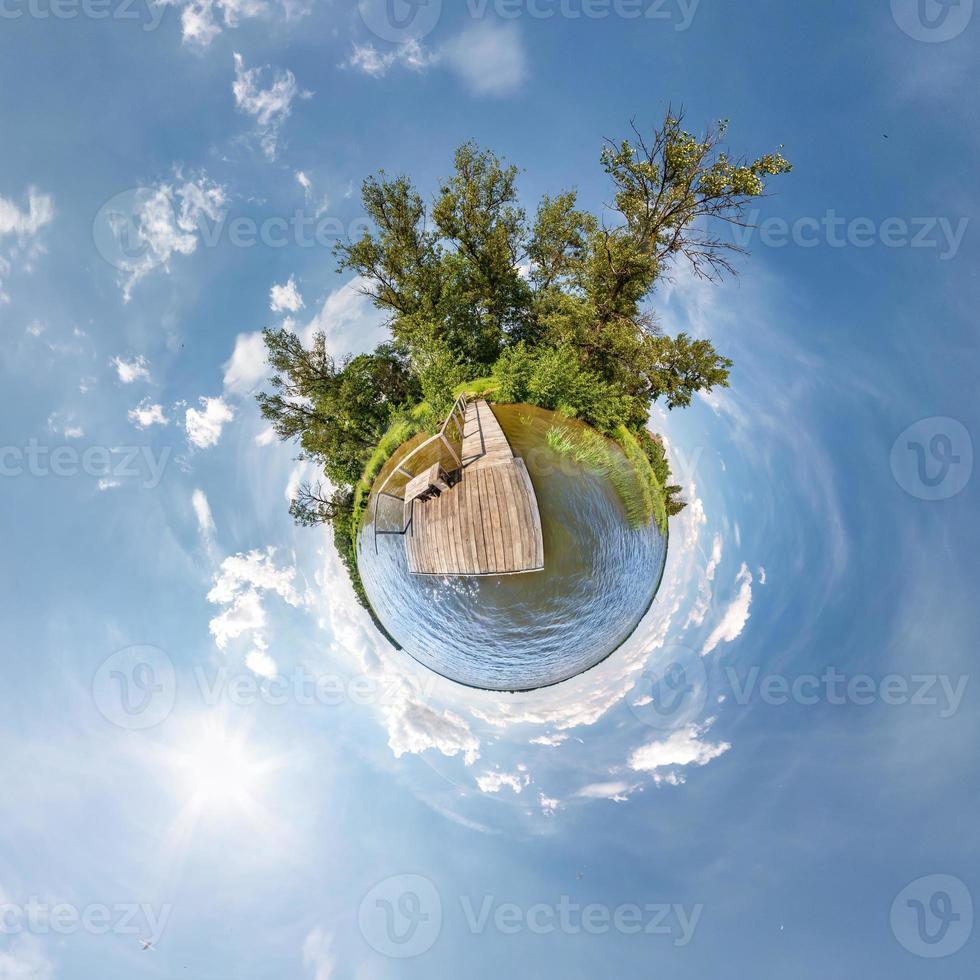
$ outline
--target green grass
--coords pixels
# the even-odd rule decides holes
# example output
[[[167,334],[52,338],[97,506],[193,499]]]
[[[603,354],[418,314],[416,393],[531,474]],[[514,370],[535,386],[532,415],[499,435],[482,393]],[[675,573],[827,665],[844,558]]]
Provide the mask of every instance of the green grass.
[[[666,505],[663,492],[650,464],[635,437],[623,425],[617,428],[614,441],[607,438],[592,428],[574,429],[567,426],[554,426],[547,432],[547,441],[552,450],[585,465],[609,479],[623,504],[631,527],[640,527],[654,520],[663,534],[667,531]]]
[[[483,397],[496,391],[499,387],[499,381],[492,377],[486,377],[465,382],[459,385],[454,389],[453,394],[457,397],[464,393],[472,397]]]
[[[655,520],[662,534],[667,534],[668,516],[664,488],[657,476],[650,461],[634,434],[623,425],[619,425],[614,433],[616,441],[633,467],[639,480],[644,486],[644,492],[649,501],[650,512]]]

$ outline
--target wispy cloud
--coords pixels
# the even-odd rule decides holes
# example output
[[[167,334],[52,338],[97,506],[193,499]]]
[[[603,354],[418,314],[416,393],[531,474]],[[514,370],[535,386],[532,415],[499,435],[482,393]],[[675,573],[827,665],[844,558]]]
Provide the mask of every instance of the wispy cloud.
[[[227,391],[240,395],[250,394],[268,374],[265,343],[261,332],[239,334],[236,338],[232,356],[224,365],[223,384]]]
[[[527,58],[521,33],[515,25],[482,21],[469,27],[448,43],[442,53],[447,65],[458,74],[473,94],[480,96],[508,96],[520,90],[527,78],[528,72]]]
[[[712,651],[722,642],[731,642],[740,636],[750,616],[753,576],[744,562],[735,580],[739,591],[726,608],[721,618],[710,634],[702,649],[702,655],[706,655]]]
[[[54,202],[51,196],[37,192],[33,187],[27,191],[27,207],[23,209],[10,199],[0,195],[0,305],[10,299],[5,287],[5,280],[16,270],[30,271],[33,260],[43,249],[36,240],[40,231],[54,219]]]
[[[124,302],[130,302],[135,285],[156,269],[168,273],[174,256],[189,256],[196,251],[206,222],[218,223],[226,204],[226,189],[203,175],[186,177],[177,169],[173,180],[136,188],[118,195],[100,209],[95,225],[96,244],[105,259],[120,271]]]
[[[473,95],[489,97],[509,96],[518,92],[528,77],[528,60],[521,32],[515,25],[481,21],[468,27],[440,48],[429,50],[418,39],[410,38],[392,47],[381,49],[370,43],[360,44],[355,42],[351,54],[340,66],[374,78],[384,78],[394,67],[420,73],[437,66],[455,72]]]
[[[703,766],[732,748],[729,742],[712,743],[702,739],[705,728],[691,725],[671,733],[666,739],[651,742],[634,750],[629,759],[629,765],[633,770],[652,774],[656,784],[680,785],[687,778],[681,770],[688,765]]]
[[[246,68],[242,57],[237,51],[234,55],[235,77],[232,87],[237,109],[254,119],[260,147],[267,158],[275,159],[278,148],[279,134],[282,126],[291,114],[293,102],[297,98],[309,98],[312,93],[301,90],[292,72],[287,69],[280,69],[269,66],[262,68]]]
[[[305,938],[303,948],[303,962],[309,973],[311,980],[331,980],[334,974],[333,940],[331,935],[319,928],[315,928]]]

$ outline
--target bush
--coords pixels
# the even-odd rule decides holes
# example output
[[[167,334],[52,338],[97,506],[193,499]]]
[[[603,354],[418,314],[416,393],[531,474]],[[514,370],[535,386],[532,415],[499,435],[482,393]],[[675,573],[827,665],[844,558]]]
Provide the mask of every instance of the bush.
[[[499,386],[496,394],[497,400],[516,403],[524,402],[560,412],[567,416],[580,418],[604,432],[611,432],[629,412],[628,399],[618,393],[614,387],[594,373],[582,367],[578,353],[572,345],[564,344],[532,351],[522,342],[504,351],[495,366],[494,374]]]
[[[498,386],[496,394],[501,402],[520,403],[528,401],[529,382],[534,371],[536,355],[531,352],[523,341],[514,346],[507,348],[501,355],[494,367],[493,374]]]

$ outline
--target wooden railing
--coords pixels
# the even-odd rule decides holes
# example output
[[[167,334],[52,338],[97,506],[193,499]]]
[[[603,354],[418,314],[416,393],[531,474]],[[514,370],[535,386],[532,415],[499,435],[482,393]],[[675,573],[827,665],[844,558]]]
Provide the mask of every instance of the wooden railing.
[[[462,465],[462,450],[466,409],[468,399],[465,393],[457,399],[437,433],[419,445],[397,464],[374,494],[373,525],[377,550],[377,534],[404,534],[410,525],[410,518],[406,519],[402,513],[399,529],[378,530],[378,502],[382,496],[404,502],[404,491],[409,481],[433,463],[438,462],[448,471],[460,469]]]

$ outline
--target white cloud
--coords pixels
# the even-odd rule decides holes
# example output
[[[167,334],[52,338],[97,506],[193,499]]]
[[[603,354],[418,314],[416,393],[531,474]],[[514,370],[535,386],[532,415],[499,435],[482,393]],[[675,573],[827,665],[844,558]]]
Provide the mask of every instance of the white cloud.
[[[392,698],[384,711],[389,734],[389,746],[397,758],[407,753],[421,753],[429,749],[434,749],[449,757],[461,754],[466,765],[471,765],[479,756],[480,741],[472,732],[468,724],[457,714],[448,710],[441,711],[406,693],[403,698]]]
[[[247,589],[231,598],[225,610],[210,621],[209,629],[219,649],[225,650],[230,641],[248,633],[265,629],[267,625],[267,615],[261,600],[261,594],[255,589]],[[210,601],[214,602],[211,592],[208,597]]]
[[[352,53],[340,67],[354,70],[374,78],[384,78],[394,67],[420,72],[436,66],[447,67],[458,75],[473,94],[480,96],[507,96],[518,91],[528,76],[527,58],[521,34],[515,25],[481,21],[467,28],[437,51],[429,51],[417,39],[411,38],[395,46],[381,49],[370,43],[353,45]]]
[[[481,96],[504,96],[516,93],[527,78],[527,59],[520,32],[515,25],[482,21],[469,27],[446,45],[441,54],[445,61],[462,79],[472,93]]]
[[[0,980],[51,980],[54,976],[54,965],[47,959],[41,946],[35,937],[28,935],[20,935],[15,938],[4,948],[0,950]]]
[[[684,775],[671,767],[684,767],[689,765],[704,766],[730,749],[730,742],[712,743],[700,740],[704,730],[693,724],[671,733],[667,739],[649,743],[634,750],[629,759],[629,765],[634,770],[653,774],[655,782],[677,785],[684,781]],[[671,770],[662,774],[663,769]]]
[[[255,647],[246,655],[246,666],[258,676],[271,680],[277,676],[278,670],[276,662],[267,652],[267,643],[261,635],[256,635],[254,639]]]
[[[274,284],[270,290],[270,311],[275,312],[297,312],[304,307],[304,302],[292,275],[285,284]]]
[[[185,427],[189,442],[194,446],[202,449],[212,447],[217,444],[222,433],[223,426],[234,418],[234,410],[220,398],[200,397],[201,410],[187,408],[185,416]]]
[[[21,239],[33,237],[43,227],[51,222],[54,216],[53,199],[47,194],[38,194],[33,188],[28,190],[28,205],[26,211],[21,210],[14,202],[0,195],[0,238],[11,236]]]
[[[144,357],[140,355],[128,361],[118,356],[114,358],[111,363],[115,367],[119,380],[124,384],[131,384],[139,380],[149,381],[150,377],[148,365]]]
[[[553,816],[560,804],[559,799],[547,797],[543,792],[539,794],[538,802],[544,816]]]
[[[272,426],[268,426],[255,436],[255,443],[260,446],[264,447],[273,444],[276,440],[276,433]]]
[[[0,304],[8,301],[9,297],[4,288],[4,281],[16,268],[30,271],[35,257],[45,250],[36,240],[40,231],[54,219],[53,197],[39,193],[33,188],[29,188],[27,194],[27,207],[24,211],[13,201],[0,195]],[[5,244],[4,239],[12,240]]]
[[[710,607],[712,596],[712,584],[723,554],[723,540],[721,534],[716,534],[713,539],[711,554],[707,561],[700,579],[698,596],[690,611],[687,619],[686,626],[702,624]]]
[[[291,566],[277,566],[274,561],[275,549],[270,547],[263,551],[257,550],[228,557],[223,561],[213,587],[208,596],[208,600],[213,603],[226,604],[244,589],[252,587],[277,594],[292,606],[299,606],[302,600],[293,583],[297,570]]]
[[[352,54],[340,67],[350,68],[376,78],[384,77],[392,66],[396,65],[420,72],[439,62],[439,56],[426,50],[417,39],[409,39],[394,48],[383,52],[377,49],[371,44],[354,44]]]
[[[121,486],[121,481],[115,479],[105,478],[100,478],[97,484],[97,489],[102,492],[118,488]]]
[[[267,653],[268,643],[265,634],[268,618],[263,599],[266,594],[276,595],[291,606],[298,607],[304,602],[294,585],[297,570],[291,566],[279,566],[274,563],[275,549],[270,547],[264,551],[254,550],[246,554],[239,554],[225,558],[215,576],[213,585],[207,596],[209,603],[226,607],[210,621],[209,629],[219,649],[225,650],[231,640],[250,634],[253,648],[245,661],[250,668],[263,677],[276,670],[275,663]]]
[[[197,520],[200,533],[207,538],[214,532],[215,526],[211,510],[207,496],[201,489],[195,489],[192,493],[191,501]]]
[[[267,158],[275,160],[280,129],[290,114],[294,98],[308,98],[312,93],[301,91],[292,72],[285,69],[274,69],[270,66],[250,69],[245,68],[242,56],[234,52],[235,78],[232,88],[237,109],[254,118],[260,145]],[[271,82],[267,87],[263,87],[263,71],[271,74]]]
[[[356,355],[372,349],[387,337],[387,332],[385,315],[374,307],[373,300],[362,291],[368,286],[366,280],[357,276],[331,292],[327,297],[319,313],[307,324],[303,337],[305,343],[310,344],[314,332],[321,331],[325,334],[328,349],[334,357],[340,358],[348,354]]]
[[[315,928],[306,937],[303,947],[303,959],[304,965],[309,971],[312,980],[331,980],[334,973],[334,960],[332,950],[333,943],[332,937],[320,928]]]
[[[516,794],[520,794],[524,788],[530,784],[531,778],[524,766],[519,765],[516,772],[510,773],[499,771],[487,771],[476,777],[476,782],[481,791],[485,793],[497,793],[503,788],[509,788]]]
[[[564,742],[568,739],[568,735],[560,732],[559,734],[545,735],[534,737],[530,739],[530,743],[552,747],[556,747]]]
[[[702,650],[702,655],[706,655],[715,649],[720,642],[732,642],[740,635],[750,616],[753,577],[746,564],[743,563],[736,579],[739,588],[738,592],[707,639]]]
[[[140,429],[145,429],[155,425],[167,425],[169,420],[165,416],[162,405],[155,403],[150,403],[149,399],[144,399],[137,407],[128,411],[128,420]]]
[[[239,334],[236,338],[232,356],[224,366],[223,384],[228,391],[242,395],[250,393],[265,377],[267,372],[266,349],[261,332]]]
[[[261,19],[269,21],[279,17],[289,21],[305,15],[312,4],[306,0],[227,0],[158,0],[161,5],[169,5],[181,9],[182,40],[187,46],[201,50],[207,49],[216,37],[226,29],[236,29],[244,20]]]
[[[105,257],[124,273],[121,281],[124,301],[129,302],[136,284],[156,268],[169,273],[171,260],[175,255],[186,256],[193,254],[207,222],[218,224],[226,204],[226,189],[203,175],[185,180],[178,169],[173,181],[138,188],[112,201],[100,212],[95,230],[97,244]]]
[[[576,791],[575,796],[586,799],[605,799],[623,803],[637,787],[637,785],[621,781],[610,781],[589,784]]]
[[[314,205],[315,199],[313,182],[309,176],[303,171],[297,171],[295,175],[298,182],[303,189],[305,198],[308,204]],[[330,205],[330,200],[328,195],[324,194],[319,201],[315,203],[316,216],[319,217],[327,211]]]

